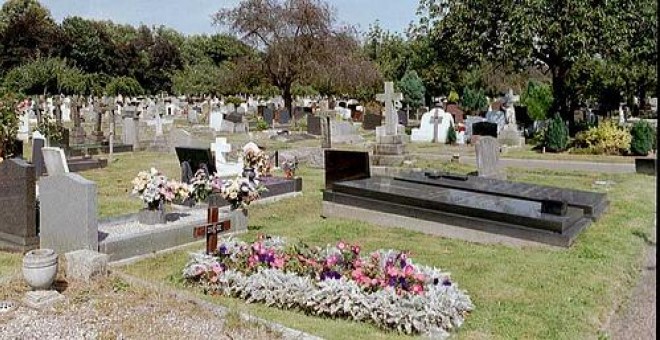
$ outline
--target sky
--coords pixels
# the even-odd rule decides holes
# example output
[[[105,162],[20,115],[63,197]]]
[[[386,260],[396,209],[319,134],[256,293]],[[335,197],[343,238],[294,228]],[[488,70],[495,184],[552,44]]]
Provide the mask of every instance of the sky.
[[[185,34],[215,33],[219,30],[211,25],[211,15],[219,9],[225,7],[234,7],[239,0],[40,0],[41,4],[49,9],[57,22],[69,16],[79,16],[91,19],[109,19],[116,23],[136,25],[143,24],[150,26],[155,25],[165,25]],[[420,0],[327,0],[335,8],[339,23],[356,25],[360,31],[366,32],[371,24],[378,19],[382,27],[393,32],[404,32],[410,22],[416,20],[415,13]]]

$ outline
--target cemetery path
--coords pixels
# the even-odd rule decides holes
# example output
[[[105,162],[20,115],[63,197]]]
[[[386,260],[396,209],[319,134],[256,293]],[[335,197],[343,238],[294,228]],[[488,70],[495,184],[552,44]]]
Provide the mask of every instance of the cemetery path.
[[[632,292],[629,301],[614,315],[608,328],[611,339],[649,340],[656,338],[656,274],[657,250],[655,241],[646,241],[649,243],[645,256],[641,277]]]

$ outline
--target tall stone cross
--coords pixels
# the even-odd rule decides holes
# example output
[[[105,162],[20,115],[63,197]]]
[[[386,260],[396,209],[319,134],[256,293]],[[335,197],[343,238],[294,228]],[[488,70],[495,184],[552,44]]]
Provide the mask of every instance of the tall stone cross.
[[[402,93],[394,93],[394,82],[385,82],[384,89],[384,93],[376,95],[376,100],[384,102],[385,106],[385,115],[386,135],[397,135],[398,117],[397,112],[394,107],[394,102],[403,99]]]

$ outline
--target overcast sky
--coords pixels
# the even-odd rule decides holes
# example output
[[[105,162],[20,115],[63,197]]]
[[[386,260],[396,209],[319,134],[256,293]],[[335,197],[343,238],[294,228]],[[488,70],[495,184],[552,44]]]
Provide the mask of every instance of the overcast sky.
[[[237,4],[239,0],[40,0],[42,4],[50,10],[54,18],[60,23],[64,17],[75,15],[93,19],[109,19],[118,23],[136,25],[140,24],[153,25],[163,25],[174,28],[185,34],[208,33],[214,33],[218,30],[211,25],[211,15],[219,9],[225,7],[231,7]],[[410,22],[416,20],[415,14],[419,0],[332,0],[328,2],[336,9],[338,20],[342,23],[357,25],[362,32],[367,31],[370,24],[379,19],[382,27],[391,31],[404,32]]]

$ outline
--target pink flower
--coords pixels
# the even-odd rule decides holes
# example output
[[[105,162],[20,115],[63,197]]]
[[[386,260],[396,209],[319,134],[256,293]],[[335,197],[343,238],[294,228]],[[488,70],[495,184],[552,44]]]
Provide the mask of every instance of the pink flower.
[[[371,285],[373,286],[377,286],[379,284],[379,280],[375,278],[371,279]]]
[[[363,264],[362,260],[358,258],[358,259],[355,260],[354,263],[353,263],[356,268],[359,268],[363,266]]]
[[[426,279],[425,275],[421,274],[422,273],[418,273],[414,275],[415,280],[423,282],[427,281],[426,280]]]
[[[357,255],[359,254],[361,250],[360,246],[356,245],[355,245],[351,247],[352,251]]]
[[[214,277],[213,275],[210,280],[213,284],[214,283],[218,281],[218,277],[214,275]]]
[[[407,276],[411,276],[414,272],[414,270],[412,266],[410,265],[406,265],[404,268],[404,275]]]
[[[346,244],[342,241],[341,241],[337,243],[337,247],[338,249],[343,251],[346,247]]]
[[[273,263],[273,266],[276,268],[280,269],[284,267],[284,263],[285,263],[284,259],[279,257],[276,257]]]
[[[395,277],[396,276],[398,276],[399,272],[395,267],[391,266],[388,266],[386,270],[387,275]]]
[[[331,256],[326,259],[326,263],[328,266],[332,266],[336,264],[338,260],[336,256],[332,255],[334,256]]]
[[[424,290],[422,285],[416,284],[412,286],[412,292],[416,294],[423,294]]]
[[[361,270],[362,269],[356,269],[352,271],[352,278],[355,280],[360,280],[358,279],[362,278],[363,274]]]
[[[214,273],[218,274],[222,272],[223,270],[222,266],[218,263],[214,263],[212,266],[212,269]]]

